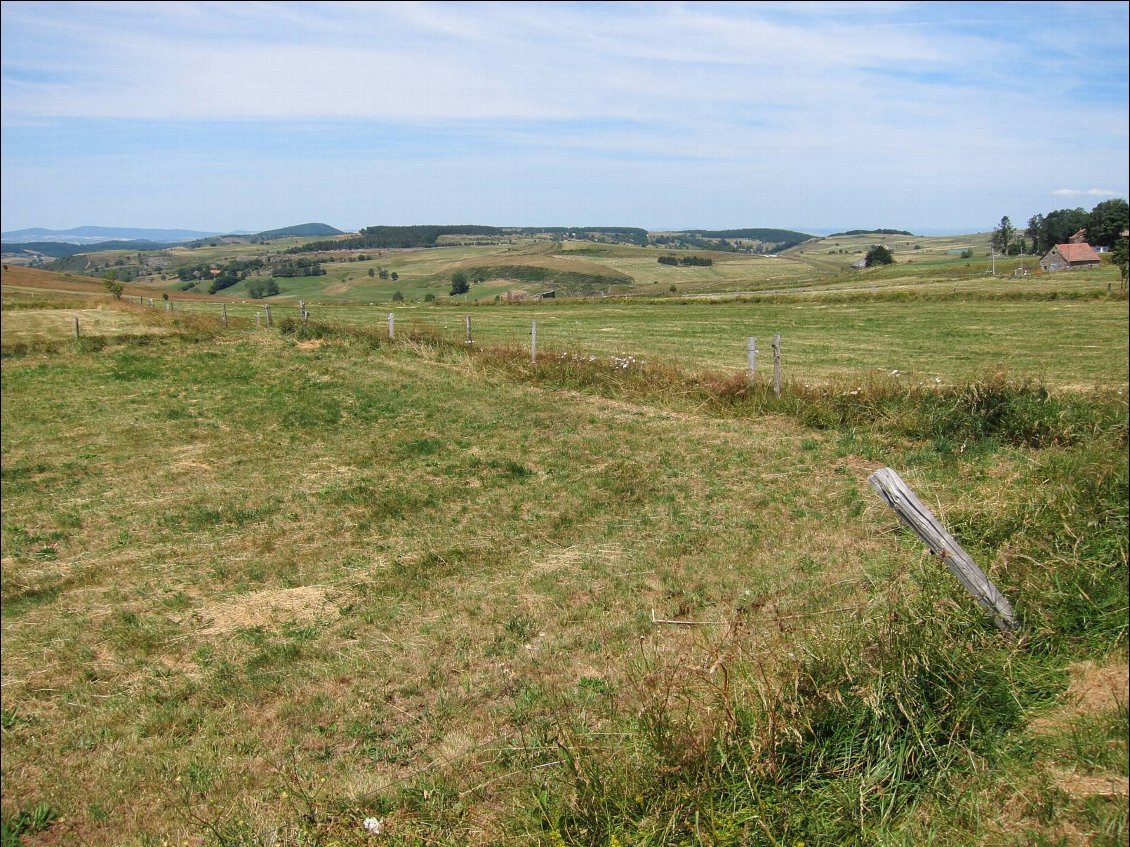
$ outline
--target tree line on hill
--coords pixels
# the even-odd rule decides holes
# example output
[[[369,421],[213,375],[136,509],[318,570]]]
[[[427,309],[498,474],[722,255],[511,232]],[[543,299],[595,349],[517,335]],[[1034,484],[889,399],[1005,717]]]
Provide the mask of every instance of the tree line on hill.
[[[691,255],[687,256],[664,255],[657,258],[657,263],[672,266],[700,266],[707,267],[712,266],[713,262],[711,258]]]
[[[1057,244],[1067,243],[1072,236],[1081,231],[1085,231],[1087,242],[1094,246],[1114,248],[1121,238],[1121,233],[1130,227],[1130,206],[1125,199],[1118,198],[1098,203],[1089,213],[1082,208],[1054,210],[1046,214],[1037,214],[1031,217],[1025,229],[1020,230],[1012,224],[1008,216],[1004,216],[993,232],[991,244],[994,249],[1006,255],[1016,255],[1029,251],[1039,254],[1045,253]]]
[[[503,236],[506,232],[498,227],[467,225],[418,225],[414,226],[372,226],[362,228],[357,235],[343,239],[319,241],[291,248],[285,252],[294,253],[327,250],[415,248],[435,247],[439,237],[445,235]]]

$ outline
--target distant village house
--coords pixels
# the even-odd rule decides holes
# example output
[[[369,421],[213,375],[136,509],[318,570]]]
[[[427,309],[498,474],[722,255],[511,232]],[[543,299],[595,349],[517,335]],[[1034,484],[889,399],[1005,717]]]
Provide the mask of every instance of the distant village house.
[[[1100,257],[1090,245],[1085,243],[1079,244],[1057,244],[1040,260],[1040,267],[1045,272],[1055,272],[1063,270],[1073,270],[1099,267],[1101,263]]]

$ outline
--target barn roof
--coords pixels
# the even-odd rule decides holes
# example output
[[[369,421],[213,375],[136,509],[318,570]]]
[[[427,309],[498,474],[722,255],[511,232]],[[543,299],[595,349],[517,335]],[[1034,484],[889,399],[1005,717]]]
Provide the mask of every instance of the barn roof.
[[[1078,244],[1073,243],[1069,244],[1059,244],[1055,246],[1063,258],[1070,263],[1090,261],[1099,262],[1100,258],[1091,245],[1084,243]]]

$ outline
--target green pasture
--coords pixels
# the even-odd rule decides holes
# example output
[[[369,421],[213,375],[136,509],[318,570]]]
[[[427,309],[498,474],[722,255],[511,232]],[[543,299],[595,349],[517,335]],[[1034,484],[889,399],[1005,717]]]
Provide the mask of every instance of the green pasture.
[[[473,306],[398,305],[391,310],[401,334],[426,326],[458,341],[465,337],[465,315],[471,316],[473,341],[480,346],[529,347],[532,322],[536,322],[541,355],[612,356],[737,372],[747,368],[747,337],[757,338],[759,370],[770,372],[772,335],[781,334],[784,378],[799,382],[822,382],[850,375],[862,376],[898,372],[904,380],[956,383],[996,370],[1062,387],[1126,384],[1128,377],[1128,336],[1125,300],[870,300],[821,303],[818,299],[795,302],[776,299],[753,302],[678,301],[655,303],[630,301]],[[388,305],[350,306],[319,303],[308,305],[311,321],[368,326],[387,334]],[[229,314],[252,320],[264,313],[261,304],[229,304]],[[218,316],[221,306],[187,301],[183,308]],[[297,306],[272,306],[273,319],[298,316]]]
[[[106,308],[60,309],[56,308],[5,310],[0,325],[0,337],[5,345],[23,342],[56,341],[75,338],[75,320],[79,321],[79,336],[96,336],[150,334],[158,334],[168,331],[164,328],[147,324],[139,316],[125,310]]]
[[[388,310],[317,304],[305,332],[286,307],[272,309],[286,330],[253,326],[254,305],[231,304],[225,331],[216,304],[182,301],[174,313],[108,302],[106,312],[172,333],[77,345],[44,331],[43,346],[4,343],[2,392],[2,818],[8,840],[82,845],[451,844],[579,845],[990,844],[1053,843],[1065,825],[1101,844],[1117,844],[1128,829],[1123,798],[1080,786],[1126,778],[1125,701],[1093,682],[1085,710],[1071,687],[1126,667],[1126,343],[1125,301],[546,304],[469,309],[480,345],[526,344],[528,321],[537,319],[543,358],[464,350],[459,308],[398,308],[396,342],[381,339]],[[882,465],[898,468],[1015,602],[1025,624],[1019,636],[1003,638],[870,490],[865,478]],[[745,335],[759,336],[764,370],[771,332],[783,333],[787,387],[781,399],[736,380],[705,387],[687,367],[745,368]],[[983,373],[999,364],[1072,391],[1050,393]],[[801,387],[809,374],[835,381],[824,395]],[[376,333],[318,331],[327,320]],[[457,343],[408,332],[432,326]],[[920,390],[938,374],[948,394]],[[901,378],[855,381],[905,367]],[[30,310],[4,308],[4,325]]]

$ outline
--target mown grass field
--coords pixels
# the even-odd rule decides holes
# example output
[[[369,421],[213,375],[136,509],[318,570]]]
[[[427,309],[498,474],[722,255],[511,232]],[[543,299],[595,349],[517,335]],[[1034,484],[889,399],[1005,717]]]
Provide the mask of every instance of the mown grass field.
[[[232,326],[221,328],[214,302],[170,313],[106,301],[104,311],[163,334],[131,335],[115,323],[79,343],[52,333],[23,286],[4,291],[2,650],[4,827],[27,844],[832,844],[1125,844],[1126,834],[1126,300],[942,300],[569,304],[472,309],[477,349],[463,348],[461,310],[398,308],[398,340],[386,342],[385,309],[315,306],[311,323],[255,328],[252,309],[231,301]],[[882,465],[898,469],[1012,599],[1024,622],[1020,636],[1002,638],[869,490],[865,478]],[[771,332],[784,334],[787,388],[779,400],[765,389]],[[741,379],[747,334],[762,338],[762,383],[751,389]],[[535,367],[522,348],[530,318],[547,346]],[[1003,362],[1018,380],[988,374]]]

